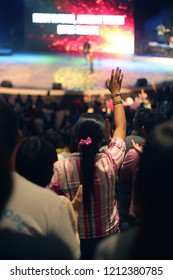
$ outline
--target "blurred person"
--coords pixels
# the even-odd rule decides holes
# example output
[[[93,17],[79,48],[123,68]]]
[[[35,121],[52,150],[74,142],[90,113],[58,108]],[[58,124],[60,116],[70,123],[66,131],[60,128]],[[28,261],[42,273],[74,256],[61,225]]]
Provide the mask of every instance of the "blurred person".
[[[90,52],[89,50],[88,59],[90,63],[90,72],[91,74],[94,73],[94,52],[91,48]]]
[[[134,211],[133,188],[134,181],[135,175],[139,165],[140,155],[133,146],[129,149],[125,156],[119,173],[118,180],[117,189],[118,203],[118,207],[120,215],[120,226],[121,230],[123,230],[133,226],[137,223]],[[137,138],[134,134],[134,138],[129,136],[129,140],[131,141],[135,139],[138,141],[137,145],[144,145],[145,141],[148,137],[153,128],[159,124],[165,121],[165,118],[158,112],[153,110],[147,109],[139,109],[139,114],[136,114],[137,119],[137,123],[140,124],[140,128],[141,134],[143,130],[143,139]]]
[[[22,142],[17,151],[16,160],[16,170],[17,172],[28,180],[36,184],[37,185],[44,187],[49,183],[51,178],[53,174],[53,165],[56,160],[57,160],[57,156],[56,151],[51,144],[44,139],[38,136],[33,136],[29,137],[25,137]]]
[[[0,260],[43,260],[56,259],[54,260],[62,259],[60,260],[69,259],[74,259],[73,254],[69,247],[59,238],[52,236],[54,235],[44,236],[42,235],[32,236],[11,230],[12,229],[1,229],[1,221],[3,214],[3,212],[13,191],[13,181],[12,174],[10,169],[9,162],[8,145],[6,145],[6,142],[1,133],[0,135],[0,159],[1,157],[0,166],[0,221]]]
[[[166,28],[166,26],[162,23],[160,23],[156,26],[157,38],[158,43],[165,44],[163,43],[167,43],[167,39],[165,38],[165,34],[171,31],[169,30],[171,29]]]
[[[158,125],[153,129],[150,135],[146,140],[139,162],[139,168],[135,180],[135,192],[136,216],[138,220],[138,225],[135,227],[116,236],[111,236],[101,243],[96,250],[95,259],[105,259],[113,260],[117,259],[130,260],[173,260],[173,240],[172,242],[173,229],[172,225],[173,221],[173,211],[172,202],[173,198],[172,177],[173,155],[173,121],[167,121]]]
[[[47,235],[52,235],[64,241],[71,250],[74,258],[77,259],[80,257],[80,249],[79,245],[76,241],[76,239],[67,210],[63,202],[54,194],[50,191],[39,187],[36,184],[29,181],[20,175],[15,171],[16,167],[16,155],[18,147],[21,145],[22,139],[22,134],[18,127],[18,121],[15,113],[9,105],[2,101],[0,101],[0,126],[1,136],[4,140],[8,151],[7,156],[9,160],[9,165],[13,182],[13,190],[2,212],[1,225],[1,229],[9,229],[18,232],[34,236],[38,234],[46,236]]]
[[[149,99],[148,94],[143,87],[142,89],[141,87],[141,90],[139,94],[138,95],[141,109],[142,108],[147,108],[151,109],[151,103]]]
[[[58,149],[60,145],[61,141],[60,133],[57,132],[57,130],[51,128],[49,129],[44,131],[40,136],[47,141],[52,145],[57,154],[57,158],[58,156]]]
[[[126,140],[126,153],[132,148],[133,148],[131,141],[132,138],[137,144],[142,145],[144,141],[145,136],[144,131],[144,126],[146,119],[150,113],[152,111],[148,108],[141,108],[136,111],[134,116],[133,119],[133,127],[132,131],[130,135],[127,135]]]
[[[45,188],[50,182],[51,178],[53,174],[53,165],[57,159],[57,155],[56,151],[51,144],[44,139],[40,137],[36,136],[31,136],[33,137],[28,137],[24,139],[22,143],[19,147],[17,152],[16,161],[16,171],[23,177],[41,187]],[[58,196],[63,202],[66,206],[69,214],[70,219],[76,239],[79,244],[78,225],[78,212],[77,214],[77,218],[70,200],[63,196]],[[79,188],[76,195],[78,197],[81,192]],[[74,205],[74,200],[73,203]]]
[[[89,40],[87,39],[84,43],[83,48],[83,52],[86,62],[88,60],[88,56],[90,51],[91,46]]]
[[[77,146],[75,142],[74,135],[74,125],[70,124],[66,124],[64,128],[61,129],[61,148],[60,146],[57,150],[58,156],[58,160],[63,159],[70,155],[72,151],[73,152],[76,152],[77,150]]]

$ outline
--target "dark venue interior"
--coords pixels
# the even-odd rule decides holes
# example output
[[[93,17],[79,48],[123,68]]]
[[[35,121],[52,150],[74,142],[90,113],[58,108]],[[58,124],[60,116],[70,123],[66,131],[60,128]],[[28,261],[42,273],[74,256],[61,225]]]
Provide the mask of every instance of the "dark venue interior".
[[[173,211],[172,207],[173,193],[172,189],[173,143],[173,0],[12,0],[0,0],[0,159],[0,197],[0,249],[0,259],[34,259],[71,260],[130,259],[149,260],[173,259]],[[159,271],[154,270],[155,275],[159,275]]]

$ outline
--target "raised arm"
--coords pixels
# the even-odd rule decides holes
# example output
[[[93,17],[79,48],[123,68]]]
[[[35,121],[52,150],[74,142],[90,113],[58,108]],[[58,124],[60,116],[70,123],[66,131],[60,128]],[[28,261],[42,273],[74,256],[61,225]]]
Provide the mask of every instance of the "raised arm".
[[[123,101],[120,94],[123,77],[122,70],[117,67],[115,71],[114,68],[111,72],[111,77],[106,80],[106,84],[108,89],[111,93],[112,101],[113,99],[114,120],[115,130],[112,138],[119,137],[124,140],[125,140],[126,136],[126,120],[124,108],[123,103]]]

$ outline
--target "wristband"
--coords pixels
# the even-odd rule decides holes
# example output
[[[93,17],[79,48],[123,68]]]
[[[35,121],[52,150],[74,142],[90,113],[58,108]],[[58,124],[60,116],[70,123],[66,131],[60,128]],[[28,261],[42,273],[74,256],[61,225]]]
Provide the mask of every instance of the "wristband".
[[[112,94],[112,98],[113,97],[121,96],[121,94]]]
[[[123,104],[123,101],[121,100],[116,100],[118,101],[113,101],[113,105],[122,104]]]

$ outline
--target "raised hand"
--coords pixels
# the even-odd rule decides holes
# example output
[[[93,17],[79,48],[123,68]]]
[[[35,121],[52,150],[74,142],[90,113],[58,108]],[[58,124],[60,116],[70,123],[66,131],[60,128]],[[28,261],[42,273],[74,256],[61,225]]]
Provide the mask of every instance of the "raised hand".
[[[79,212],[79,209],[82,201],[83,193],[83,186],[84,185],[80,184],[76,194],[73,200],[72,199],[72,204],[75,211]]]
[[[108,78],[106,81],[106,85],[109,91],[111,92],[112,96],[119,94],[117,95],[121,94],[120,93],[123,77],[122,70],[118,67],[117,66],[116,70],[112,69],[111,74],[111,78]]]
[[[143,150],[143,146],[139,146],[138,142],[137,144],[132,138],[131,141],[133,147],[139,155],[142,154]]]

